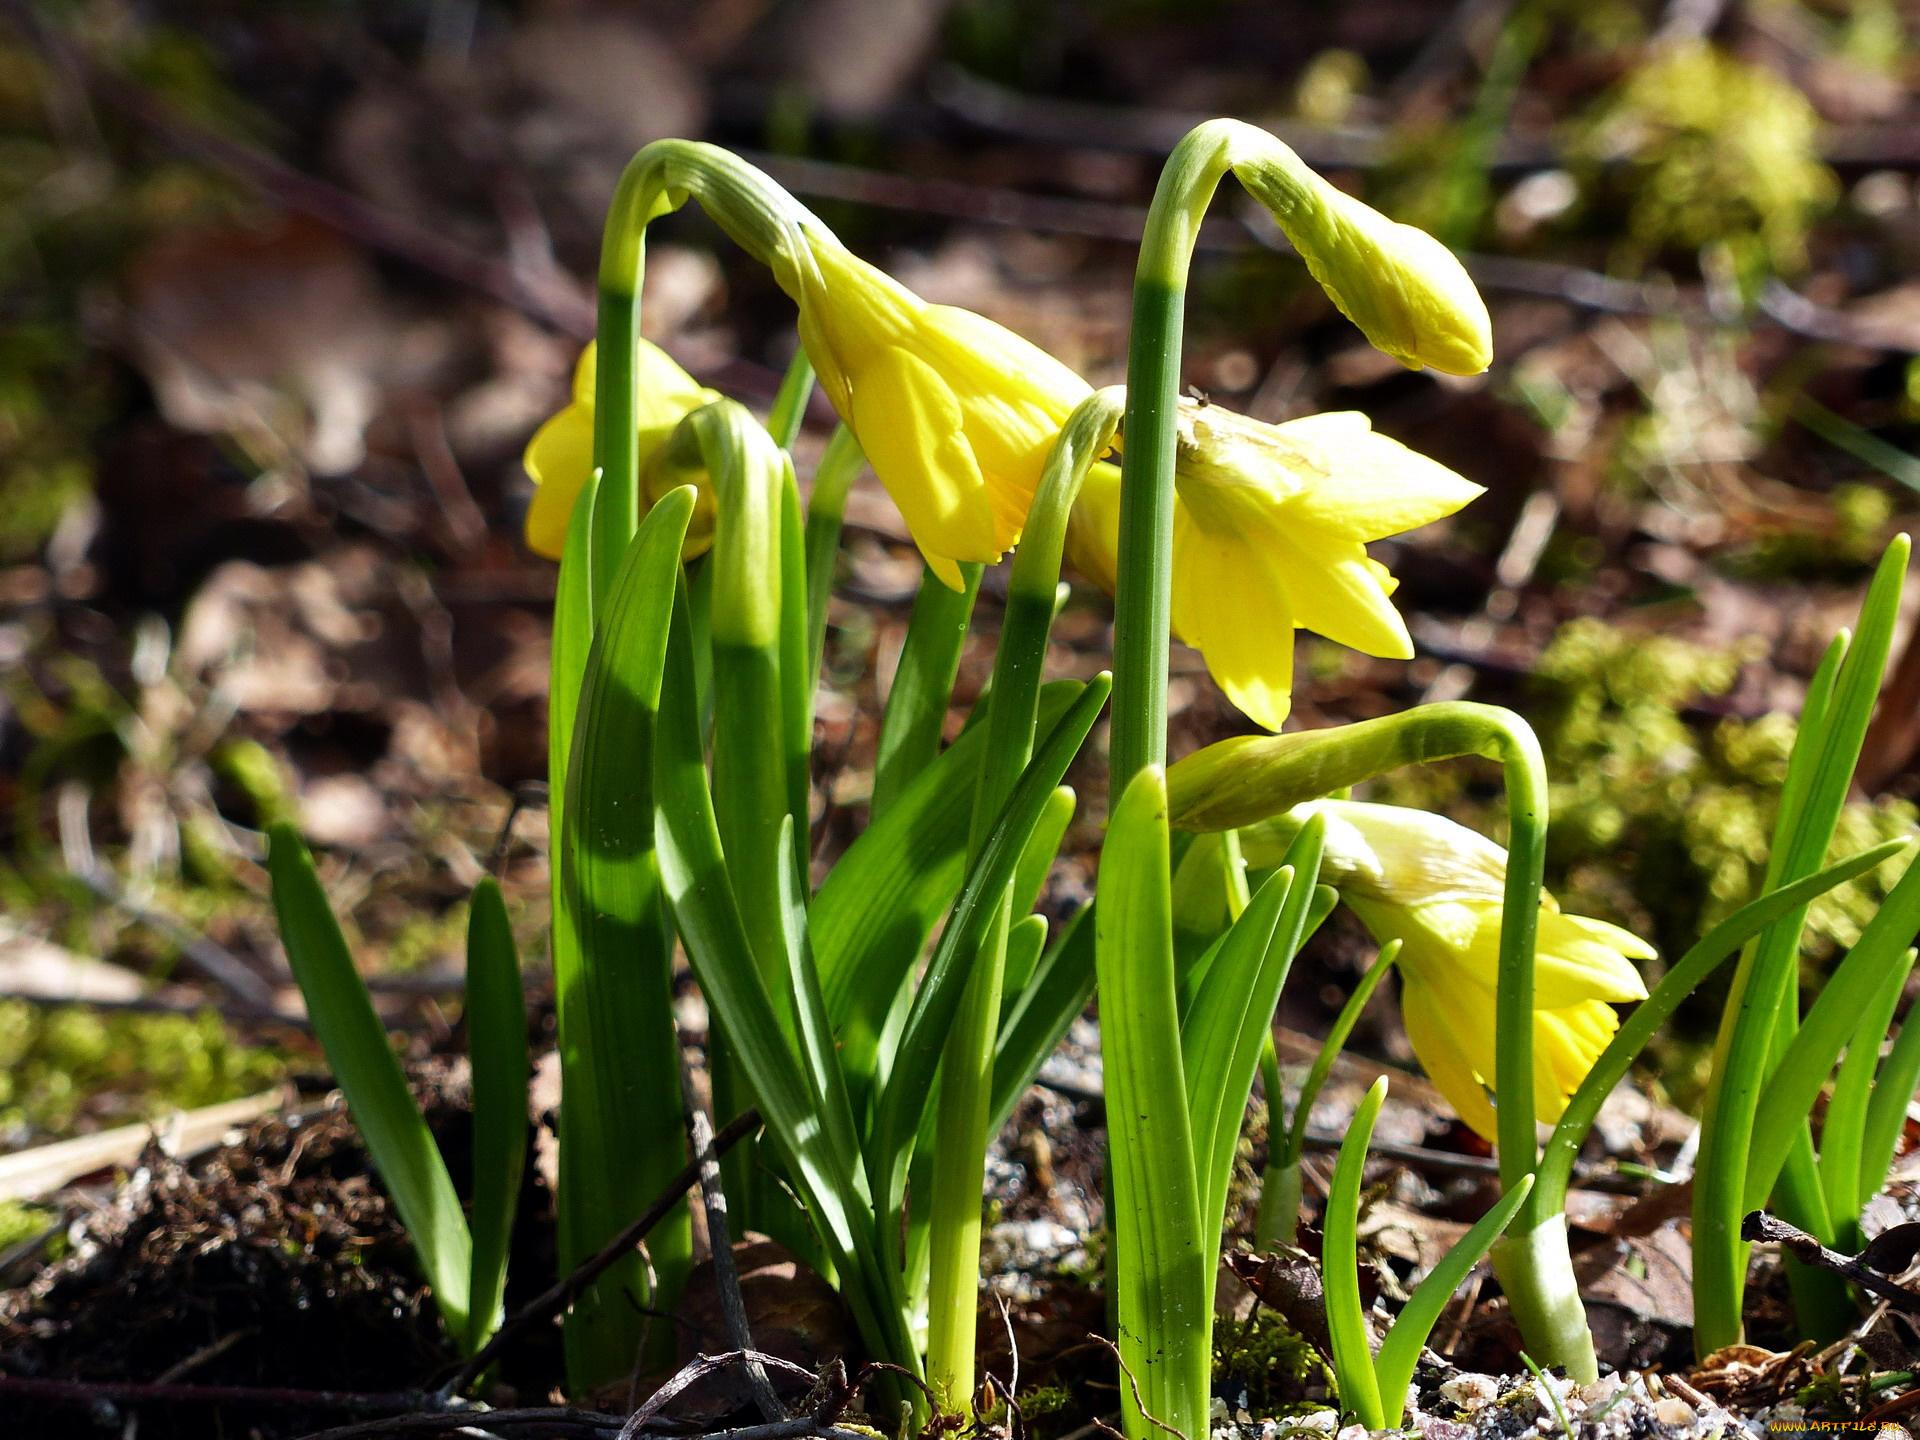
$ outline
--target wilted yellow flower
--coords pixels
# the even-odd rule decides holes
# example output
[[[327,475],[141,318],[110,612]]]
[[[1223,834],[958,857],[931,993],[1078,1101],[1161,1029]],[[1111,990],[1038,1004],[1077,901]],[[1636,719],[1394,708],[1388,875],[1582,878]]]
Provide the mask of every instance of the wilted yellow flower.
[[[1305,628],[1371,655],[1409,659],[1414,652],[1405,625],[1388,599],[1397,582],[1365,552],[1364,543],[1424,525],[1452,513],[1483,492],[1481,487],[1373,430],[1360,412],[1329,412],[1273,426],[1220,408],[1183,400],[1179,419],[1173,542],[1172,625],[1174,636],[1202,652],[1210,672],[1231,700],[1259,725],[1278,731],[1289,713],[1295,627]],[[1116,581],[1120,501],[1118,471],[1097,465],[1084,484],[1070,523],[1067,556],[1082,574],[1111,593]]]
[[[1467,1124],[1490,1141],[1496,1138],[1495,1114],[1487,1094],[1495,1079],[1495,1017],[1499,945],[1507,855],[1501,847],[1452,820],[1412,809],[1355,802],[1319,801],[1242,833],[1244,854],[1255,865],[1310,813],[1323,814],[1327,829],[1321,877],[1335,887],[1380,943],[1401,940],[1402,1016],[1409,1039],[1426,1072]],[[1536,1118],[1554,1122],[1619,1026],[1612,1003],[1643,1000],[1648,992],[1631,959],[1653,959],[1654,948],[1621,927],[1564,913],[1544,894],[1535,961],[1534,1076]]]
[[[929,565],[952,589],[962,587],[957,562],[995,562],[1018,541],[1049,449],[1071,411],[1091,391],[1087,383],[1065,365],[1006,328],[964,309],[928,303],[812,226],[804,232],[814,269],[775,267],[800,306],[800,335],[825,391],[899,509]]]
[[[523,465],[538,487],[524,523],[527,543],[534,552],[555,560],[561,557],[574,503],[592,473],[596,364],[596,343],[590,342],[581,354],[575,370],[572,401],[537,430],[524,452]],[[655,345],[642,340],[635,357],[638,396],[636,409],[643,491],[648,489],[645,472],[673,429],[688,412],[721,398],[717,392],[704,388]],[[710,501],[702,490],[702,509],[706,516],[706,533],[710,535]],[[650,487],[662,494],[673,485]]]

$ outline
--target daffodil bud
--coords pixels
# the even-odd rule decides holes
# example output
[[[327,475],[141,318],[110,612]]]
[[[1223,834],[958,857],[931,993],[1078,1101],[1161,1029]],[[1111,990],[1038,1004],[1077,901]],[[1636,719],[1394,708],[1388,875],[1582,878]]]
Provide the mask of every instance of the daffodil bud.
[[[1249,866],[1271,866],[1306,817],[1318,815],[1326,823],[1321,872],[1381,944],[1399,940],[1403,1019],[1416,1056],[1464,1121],[1489,1140],[1496,1137],[1495,1115],[1486,1093],[1495,1081],[1495,1008],[1508,853],[1492,841],[1446,818],[1402,807],[1323,799],[1240,833],[1242,849]],[[1539,1121],[1554,1122],[1619,1025],[1612,1003],[1642,1000],[1648,992],[1631,959],[1653,959],[1654,948],[1620,927],[1562,912],[1543,894],[1534,970],[1534,1106]]]
[[[1227,150],[1228,164],[1245,188],[1270,211],[1319,283],[1372,344],[1412,368],[1431,367],[1451,374],[1468,375],[1485,371],[1491,359],[1490,320],[1484,303],[1458,259],[1430,234],[1392,220],[1331,185],[1269,133],[1236,121],[1213,121]]]

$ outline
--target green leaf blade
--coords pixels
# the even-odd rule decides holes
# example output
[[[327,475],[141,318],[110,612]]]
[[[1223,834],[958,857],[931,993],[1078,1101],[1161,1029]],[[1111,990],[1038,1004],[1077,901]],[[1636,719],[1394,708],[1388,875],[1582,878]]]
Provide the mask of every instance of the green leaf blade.
[[[529,1135],[528,1094],[530,1063],[524,995],[515,939],[498,883],[488,876],[476,886],[471,902],[468,937],[466,1019],[472,1070],[473,1124],[472,1274],[468,1350],[476,1350],[498,1324]]]
[[[269,866],[274,904],[290,967],[307,1003],[309,1017],[369,1154],[419,1258],[447,1331],[458,1345],[468,1343],[471,1238],[451,1178],[376,1013],[303,842],[289,822],[278,822],[270,828]]]

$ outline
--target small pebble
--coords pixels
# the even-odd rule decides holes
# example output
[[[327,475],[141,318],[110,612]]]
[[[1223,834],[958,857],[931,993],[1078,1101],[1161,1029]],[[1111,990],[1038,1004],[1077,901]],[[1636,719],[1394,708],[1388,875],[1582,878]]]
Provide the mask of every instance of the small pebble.
[[[1692,1424],[1696,1418],[1693,1408],[1684,1401],[1674,1397],[1666,1397],[1654,1403],[1653,1408],[1654,1417],[1659,1423],[1669,1426],[1687,1426]]]
[[[1455,1376],[1440,1384],[1439,1392],[1445,1400],[1469,1412],[1477,1411],[1497,1399],[1500,1392],[1500,1382],[1493,1376],[1467,1372]]]

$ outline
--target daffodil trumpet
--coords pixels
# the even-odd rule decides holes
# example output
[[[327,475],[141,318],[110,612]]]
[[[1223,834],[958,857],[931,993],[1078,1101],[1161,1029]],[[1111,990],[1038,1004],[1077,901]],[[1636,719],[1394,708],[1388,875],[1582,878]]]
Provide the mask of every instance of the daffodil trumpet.
[[[931,1179],[927,1378],[945,1409],[969,1412],[974,1378],[982,1194],[1009,932],[1016,920],[1010,886],[973,968],[941,1061]],[[1109,447],[1124,409],[1122,391],[1109,389],[1092,393],[1074,409],[1049,453],[1011,570],[993,676],[986,698],[986,746],[973,803],[968,855],[977,856],[1034,748],[1044,661],[1054,613],[1069,514],[1091,466]]]

